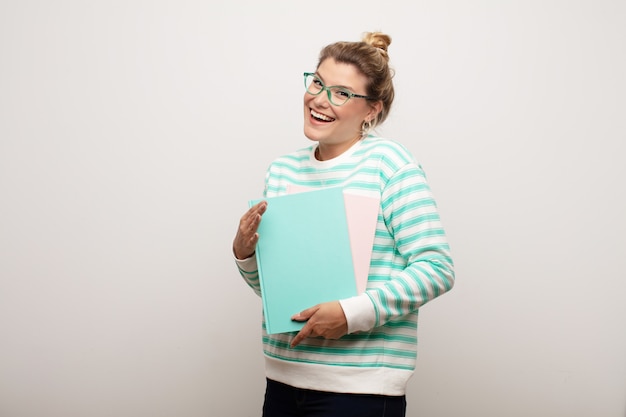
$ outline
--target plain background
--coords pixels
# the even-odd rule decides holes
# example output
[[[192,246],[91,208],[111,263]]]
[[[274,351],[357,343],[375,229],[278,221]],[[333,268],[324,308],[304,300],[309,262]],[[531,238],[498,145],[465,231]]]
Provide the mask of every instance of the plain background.
[[[0,416],[5,417],[260,416],[264,383],[260,336],[261,302],[240,279],[231,256],[232,237],[249,199],[261,197],[265,169],[273,158],[309,144],[302,132],[302,72],[315,69],[319,48],[336,40],[359,40],[363,31],[383,30],[393,37],[390,53],[398,96],[391,117],[378,133],[404,143],[424,167],[438,203],[458,267],[456,288],[422,309],[418,366],[408,388],[409,417],[481,416],[620,417],[626,416],[626,210],[624,148],[626,133],[626,4],[622,1],[313,1],[67,1],[1,0],[0,5]]]

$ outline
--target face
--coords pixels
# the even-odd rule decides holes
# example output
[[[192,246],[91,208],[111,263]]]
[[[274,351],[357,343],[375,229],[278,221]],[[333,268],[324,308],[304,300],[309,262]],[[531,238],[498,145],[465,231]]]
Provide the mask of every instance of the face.
[[[329,102],[327,92],[325,91],[315,96],[305,92],[304,97],[304,133],[309,139],[319,142],[319,150],[321,159],[328,159],[336,157],[348,149],[361,138],[361,127],[363,122],[372,120],[377,114],[381,106],[380,102],[372,103],[362,98],[353,97],[341,106],[334,106]],[[316,73],[326,86],[341,86],[357,94],[366,95],[367,78],[362,74],[352,64],[339,63],[330,58],[323,61],[318,68]]]

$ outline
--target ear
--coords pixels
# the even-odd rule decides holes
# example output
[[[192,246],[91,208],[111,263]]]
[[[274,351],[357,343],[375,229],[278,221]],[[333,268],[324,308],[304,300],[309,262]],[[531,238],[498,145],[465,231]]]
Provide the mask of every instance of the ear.
[[[382,111],[383,106],[382,101],[378,100],[378,101],[371,103],[370,102],[369,109],[370,109],[366,116],[365,120],[369,122],[370,122],[376,118],[378,114]]]

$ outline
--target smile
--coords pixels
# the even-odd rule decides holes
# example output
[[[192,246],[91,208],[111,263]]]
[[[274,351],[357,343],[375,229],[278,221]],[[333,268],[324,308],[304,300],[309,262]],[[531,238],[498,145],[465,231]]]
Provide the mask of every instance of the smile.
[[[327,122],[331,122],[335,120],[335,119],[320,113],[318,113],[313,110],[311,110],[311,116],[316,119],[322,121]]]

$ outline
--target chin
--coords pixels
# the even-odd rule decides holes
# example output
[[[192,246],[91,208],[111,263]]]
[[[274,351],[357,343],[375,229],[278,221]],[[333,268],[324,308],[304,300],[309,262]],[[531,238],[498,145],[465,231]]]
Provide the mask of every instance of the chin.
[[[319,135],[313,130],[312,132],[312,129],[309,129],[305,126],[304,130],[304,134],[309,140],[317,142],[320,140]]]

